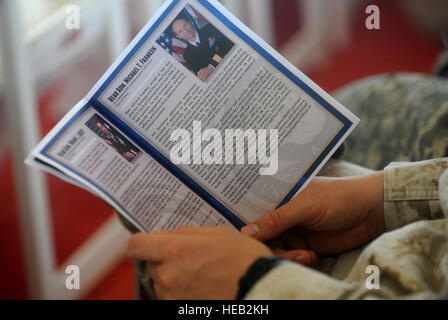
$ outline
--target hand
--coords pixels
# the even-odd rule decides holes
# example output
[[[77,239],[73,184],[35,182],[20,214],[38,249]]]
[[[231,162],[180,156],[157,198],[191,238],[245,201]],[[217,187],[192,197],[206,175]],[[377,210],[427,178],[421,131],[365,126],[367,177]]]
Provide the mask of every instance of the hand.
[[[197,74],[198,77],[201,81],[205,81],[208,77],[210,74],[214,69],[213,67],[209,65],[209,66],[202,68]]]
[[[359,246],[373,239],[385,231],[383,207],[383,178],[382,171],[365,176],[342,178],[316,178],[296,197],[280,208],[265,215],[253,223],[243,228],[242,232],[262,241],[272,240],[272,247],[274,254],[289,259],[302,248],[304,265],[316,258],[311,251],[303,252],[303,250],[310,250],[320,255],[337,254]]]
[[[178,229],[169,231],[157,231],[150,234],[140,233],[131,238],[129,244],[129,253],[131,257],[146,261],[149,275],[154,281],[154,288],[158,297],[162,299],[235,299],[238,291],[238,281],[246,272],[252,263],[259,258],[272,256],[271,250],[262,243],[251,238],[233,229],[222,227],[183,227]]]

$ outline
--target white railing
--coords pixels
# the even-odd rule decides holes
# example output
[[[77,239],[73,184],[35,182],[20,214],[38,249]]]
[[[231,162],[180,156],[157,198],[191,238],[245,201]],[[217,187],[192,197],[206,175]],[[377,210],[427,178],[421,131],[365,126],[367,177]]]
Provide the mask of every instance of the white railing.
[[[24,165],[24,159],[38,141],[39,136],[35,89],[33,85],[35,79],[30,74],[28,51],[29,43],[26,42],[21,29],[20,16],[17,0],[0,0],[0,23],[3,65],[3,73],[8,75],[8,80],[3,82],[4,87],[3,94],[6,101],[7,113],[14,164],[14,168],[22,237],[26,264],[27,277],[30,297],[36,299],[71,299],[85,296],[112,267],[125,256],[129,234],[114,216],[102,225],[64,264],[60,269],[56,269],[51,221],[47,202],[48,198],[46,184],[41,172]],[[108,2],[106,15],[110,21],[109,51],[113,59],[122,51],[129,40],[129,35],[123,26],[126,22],[124,0],[103,0]],[[68,290],[65,286],[65,265],[76,264],[80,270],[81,285],[79,290]],[[83,51],[81,47],[80,50],[68,50],[62,56],[58,56],[58,62],[70,61]],[[42,37],[54,27],[64,28],[62,19],[54,19],[54,25],[49,27],[48,31],[42,33]],[[36,35],[35,41],[39,41],[40,35]],[[123,25],[113,28],[118,23]],[[42,70],[44,75],[49,70]]]
[[[7,112],[13,156],[21,230],[26,258],[27,274],[31,298],[48,299],[67,299],[83,297],[98,281],[101,277],[125,256],[126,245],[129,235],[114,216],[93,235],[66,261],[61,269],[55,269],[54,245],[51,235],[52,226],[47,201],[48,197],[45,181],[41,172],[25,166],[23,162],[26,156],[38,140],[38,118],[34,83],[42,84],[64,71],[64,66],[78,59],[86,48],[94,44],[103,33],[97,24],[92,24],[82,36],[68,47],[60,49],[57,43],[62,40],[68,31],[63,27],[65,16],[64,11],[57,12],[38,27],[26,39],[21,31],[20,14],[16,0],[0,0],[0,27],[3,64],[3,74],[8,74],[8,81],[3,82],[6,90],[1,91],[6,99]],[[303,11],[304,26],[288,43],[281,51],[291,62],[303,68],[319,63],[333,51],[345,45],[349,38],[349,23],[353,0],[303,0],[298,2]],[[130,26],[126,0],[85,0],[82,4],[82,12],[101,16],[104,8],[108,8],[105,16],[107,28],[109,56],[113,61],[129,42]],[[275,44],[271,0],[221,0],[225,6],[271,45]],[[70,264],[79,265],[81,273],[81,289],[72,291],[65,288],[65,266]],[[143,5],[142,17],[145,21],[157,11],[164,1],[160,0],[141,0]],[[44,54],[48,54],[51,50],[52,59],[42,60]],[[34,68],[29,68],[29,60]],[[35,70],[31,76],[29,70]]]
[[[299,2],[300,6],[301,18],[304,23],[302,29],[298,31],[279,51],[292,63],[302,69],[308,69],[326,61],[336,52],[342,49],[348,44],[351,34],[350,23],[353,10],[357,4],[354,0],[340,0],[336,1],[328,0],[303,0]]]

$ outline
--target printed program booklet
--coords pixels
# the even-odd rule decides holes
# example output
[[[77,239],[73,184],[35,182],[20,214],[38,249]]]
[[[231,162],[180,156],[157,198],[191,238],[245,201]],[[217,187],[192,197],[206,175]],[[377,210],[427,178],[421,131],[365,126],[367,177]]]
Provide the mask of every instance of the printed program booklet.
[[[145,26],[87,95],[59,122],[31,153],[26,162],[91,192],[103,199],[140,230],[170,229],[184,225],[214,226],[225,225],[239,228],[287,202],[304,188],[358,123],[359,119],[314,83],[215,0],[168,0]]]

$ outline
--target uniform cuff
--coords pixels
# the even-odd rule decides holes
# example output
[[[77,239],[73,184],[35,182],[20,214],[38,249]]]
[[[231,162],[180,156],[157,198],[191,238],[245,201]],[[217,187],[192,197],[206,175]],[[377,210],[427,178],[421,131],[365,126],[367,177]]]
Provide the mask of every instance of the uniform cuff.
[[[384,169],[383,173],[384,179],[384,214],[386,231],[390,231],[419,220],[426,220],[442,218],[443,214],[440,207],[438,183],[441,175],[448,167],[448,158],[430,160],[411,163],[407,162],[400,162],[392,163]]]
[[[339,299],[346,296],[353,289],[353,285],[335,279],[323,273],[304,266],[297,263],[284,263],[272,269],[258,281],[253,286],[244,298],[247,300],[272,300],[277,299],[282,300],[301,299]]]

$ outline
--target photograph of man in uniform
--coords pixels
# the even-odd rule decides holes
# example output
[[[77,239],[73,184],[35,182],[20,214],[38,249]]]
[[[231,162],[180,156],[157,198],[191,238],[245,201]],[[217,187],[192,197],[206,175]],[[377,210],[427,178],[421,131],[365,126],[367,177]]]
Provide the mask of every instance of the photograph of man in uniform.
[[[200,80],[205,81],[233,47],[234,43],[225,36],[189,5],[177,16],[168,29],[164,32],[163,37],[165,37],[158,42],[166,51],[182,55],[176,59],[182,59],[182,63],[197,75]],[[180,47],[178,43],[175,47],[173,40],[182,41],[183,45]],[[169,43],[167,40],[169,34],[172,38]]]
[[[85,125],[100,137],[105,140],[106,143],[111,146],[128,161],[132,162],[136,157],[139,154],[140,150],[131,143],[122,135],[113,128],[102,118],[97,114],[92,117],[89,120]]]

